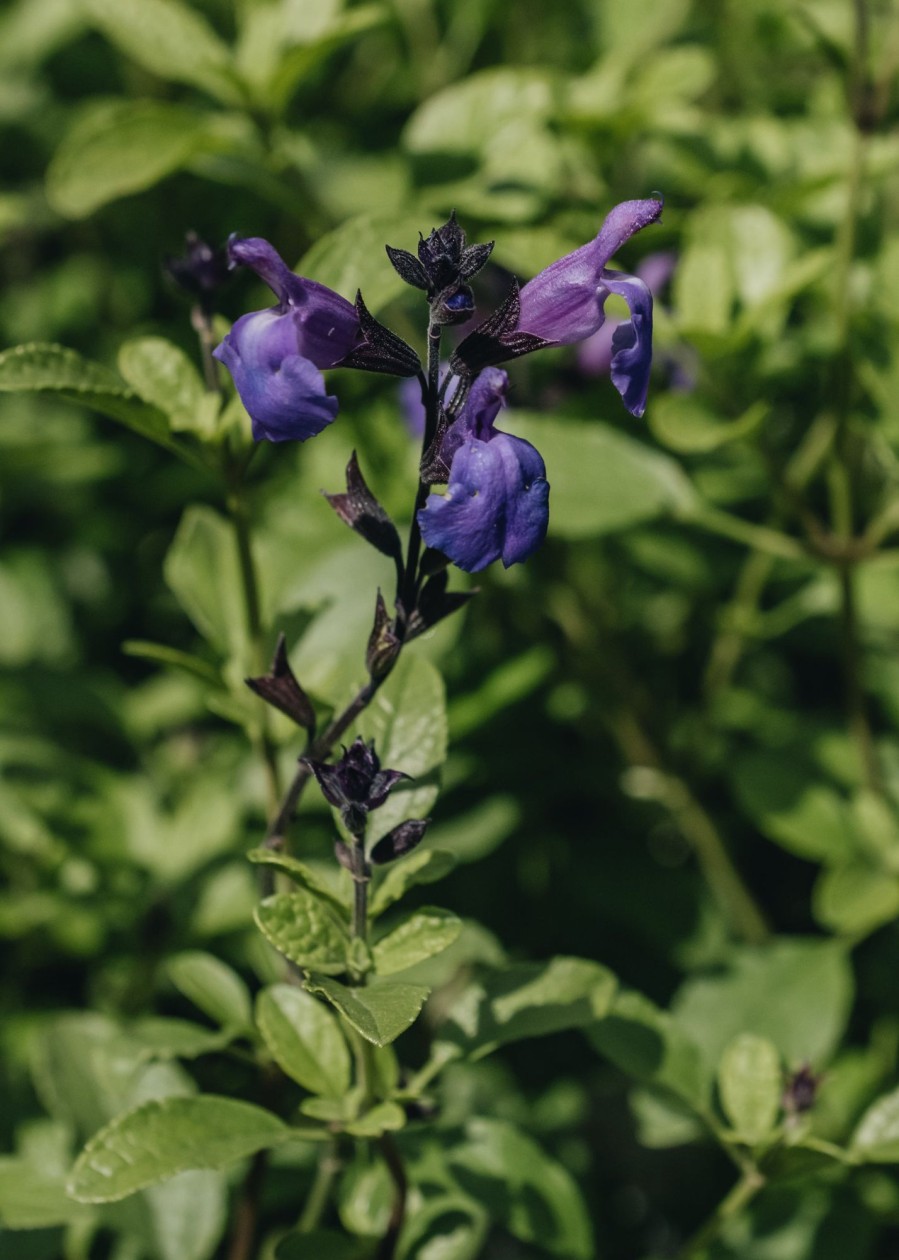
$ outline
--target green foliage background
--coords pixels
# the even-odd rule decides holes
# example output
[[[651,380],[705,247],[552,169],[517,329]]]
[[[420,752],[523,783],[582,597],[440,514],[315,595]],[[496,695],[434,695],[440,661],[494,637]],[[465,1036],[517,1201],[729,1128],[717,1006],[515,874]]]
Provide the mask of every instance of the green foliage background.
[[[614,202],[664,192],[664,222],[631,241],[620,263],[630,270],[659,248],[677,251],[675,277],[657,304],[657,365],[645,421],[627,417],[608,381],[584,375],[572,350],[547,352],[516,365],[508,427],[539,446],[552,484],[550,539],[528,566],[487,573],[463,618],[412,649],[405,683],[425,713],[449,700],[432,748],[412,738],[419,807],[434,814],[433,845],[458,859],[440,895],[467,923],[460,940],[421,978],[438,991],[403,1047],[418,1066],[432,1037],[454,1045],[453,998],[480,968],[571,954],[610,967],[621,985],[610,1016],[591,1010],[560,1031],[449,1068],[439,1088],[440,1136],[408,1138],[411,1172],[443,1186],[438,1208],[418,1215],[404,1254],[449,1257],[714,1255],[715,1260],[889,1260],[899,1247],[897,1068],[899,909],[899,553],[896,549],[899,355],[899,24],[890,4],[843,0],[517,0],[19,0],[0,13],[1,343],[58,343],[100,367],[43,351],[0,359],[0,936],[4,937],[0,1210],[3,1257],[198,1260],[222,1254],[226,1183],[221,1173],[196,1171],[96,1216],[64,1199],[63,1176],[84,1139],[127,1106],[197,1090],[178,1059],[192,1059],[205,1092],[239,1096],[247,1087],[240,1063],[214,1053],[243,990],[178,1046],[146,1019],[192,1016],[171,959],[206,950],[257,981],[276,978],[252,919],[256,876],[244,856],[264,835],[267,804],[257,708],[240,681],[252,667],[231,532],[203,444],[214,426],[182,354],[198,362],[189,313],[160,266],[191,228],[218,244],[232,231],[268,237],[300,271],[353,296],[418,345],[422,311],[387,265],[383,243],[409,248],[454,207],[471,240],[496,239],[495,268],[478,281],[481,310],[500,299],[506,270],[525,278],[592,236]],[[260,450],[248,483],[268,648],[283,627],[296,671],[318,702],[334,704],[358,675],[376,587],[389,575],[323,504],[355,446],[372,487],[397,520],[408,520],[417,462],[392,382],[342,374],[340,420],[311,444]],[[365,1236],[388,1199],[376,1165],[361,1155],[343,1171],[338,1197],[344,1229]],[[276,1167],[263,1218],[270,1230],[294,1224],[311,1157],[286,1153]],[[780,1078],[807,1062],[825,1077],[810,1122],[784,1128]],[[764,1188],[689,1243],[743,1170],[776,1145]],[[330,817],[311,799],[302,813],[300,855],[314,867],[330,855]],[[227,294],[230,318],[268,301],[244,274]],[[280,718],[272,733],[289,768],[299,745]],[[521,1171],[514,1189],[490,1173],[505,1162]]]

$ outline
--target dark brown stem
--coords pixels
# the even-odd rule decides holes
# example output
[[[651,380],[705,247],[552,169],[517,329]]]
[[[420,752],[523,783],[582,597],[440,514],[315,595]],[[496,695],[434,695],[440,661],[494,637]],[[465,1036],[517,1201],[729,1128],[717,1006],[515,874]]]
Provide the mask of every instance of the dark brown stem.
[[[376,1260],[393,1260],[400,1234],[405,1218],[408,1184],[400,1152],[393,1138],[389,1133],[384,1133],[379,1140],[379,1147],[394,1185],[395,1196],[387,1229],[376,1254]]]
[[[242,1184],[236,1207],[227,1260],[252,1260],[256,1253],[254,1244],[259,1212],[259,1203],[268,1163],[268,1152],[263,1150],[255,1155]]]

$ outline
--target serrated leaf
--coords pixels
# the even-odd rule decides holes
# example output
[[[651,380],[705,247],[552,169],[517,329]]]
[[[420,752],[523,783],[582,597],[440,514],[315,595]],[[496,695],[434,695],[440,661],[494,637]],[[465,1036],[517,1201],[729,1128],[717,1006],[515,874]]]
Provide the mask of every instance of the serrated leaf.
[[[247,859],[256,864],[269,866],[284,873],[307,891],[326,901],[344,916],[349,912],[346,904],[311,867],[290,855],[273,850],[258,848],[248,851]]]
[[[184,166],[199,152],[211,147],[210,125],[206,118],[176,105],[152,101],[118,101],[94,109],[76,122],[57,150],[47,170],[46,183],[47,198],[58,213],[74,219],[87,217],[102,206],[118,198],[143,191]]]
[[[351,988],[322,976],[309,976],[308,989],[326,998],[365,1039],[381,1047],[393,1041],[413,1023],[429,993],[427,988],[417,985],[389,982],[357,988]]]
[[[546,1035],[557,1031],[588,1026],[608,1013],[616,988],[615,976],[598,963],[578,958],[557,957],[545,963],[521,964],[493,971],[482,981],[470,987],[450,1013],[450,1018],[440,1031],[440,1039],[458,1046],[473,1057],[480,1058],[504,1044],[524,1038]]]
[[[162,337],[143,337],[126,342],[119,351],[118,367],[125,380],[144,401],[158,408],[168,416],[173,429],[191,431],[202,437],[213,437],[220,404],[219,396],[206,390],[195,365],[181,349]]]
[[[242,96],[238,79],[232,67],[230,51],[200,14],[175,0],[82,0],[86,15],[121,51],[152,73],[166,80],[185,83],[201,88],[227,104],[240,103]]]
[[[415,911],[378,941],[372,950],[376,973],[380,975],[390,975],[407,969],[426,959],[439,954],[457,939],[462,929],[462,920],[449,911],[431,907],[425,907]]]
[[[442,878],[456,866],[456,858],[450,853],[438,850],[418,849],[407,857],[391,865],[376,885],[369,904],[370,915],[375,918],[397,901],[401,899],[411,887],[421,884],[430,884]]]
[[[325,905],[314,895],[303,890],[291,893],[277,894],[264,900],[255,912],[256,922],[263,934],[276,949],[297,965],[327,974],[339,974],[346,970],[349,938],[344,926],[329,906]]]
[[[172,982],[179,991],[212,1019],[224,1027],[248,1028],[252,1023],[252,1006],[249,990],[237,973],[218,958],[202,951],[185,951],[167,960],[166,969]]]
[[[718,1088],[724,1112],[739,1137],[749,1143],[759,1142],[771,1132],[776,1123],[783,1086],[780,1059],[777,1049],[768,1039],[749,1033],[738,1035],[725,1049],[718,1067]]]
[[[0,353],[0,392],[50,392],[121,422],[128,428],[173,452],[195,466],[206,469],[197,453],[171,435],[165,415],[139,398],[118,376],[101,365],[87,361],[74,351],[53,344],[31,343]]]
[[[111,1203],[189,1169],[216,1169],[289,1139],[293,1131],[272,1113],[250,1104],[207,1094],[199,1097],[152,1100],[113,1120],[87,1143],[73,1170],[67,1191],[78,1203]]]
[[[274,1059],[286,1074],[312,1093],[332,1097],[341,1097],[350,1088],[351,1062],[346,1041],[335,1018],[325,1006],[305,991],[291,985],[274,985],[263,990],[258,996],[256,1006],[257,1024]]]
[[[857,1159],[871,1163],[899,1163],[899,1088],[876,1100],[864,1114],[851,1140],[850,1151]]]

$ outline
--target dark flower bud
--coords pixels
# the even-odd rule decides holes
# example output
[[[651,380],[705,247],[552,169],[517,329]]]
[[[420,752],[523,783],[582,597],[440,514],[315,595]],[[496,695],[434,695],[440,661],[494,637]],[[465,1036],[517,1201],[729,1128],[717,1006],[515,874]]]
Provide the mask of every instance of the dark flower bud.
[[[383,597],[379,589],[377,596],[375,616],[366,651],[366,666],[371,677],[376,680],[385,677],[395,662],[402,645],[401,639],[397,635],[394,621],[390,617]]]
[[[315,712],[310,700],[293,673],[288,660],[284,633],[279,635],[269,674],[264,676],[245,679],[246,685],[256,694],[310,732],[314,731],[316,723]]]
[[[167,256],[164,263],[165,270],[174,282],[197,300],[206,313],[211,313],[214,308],[216,293],[230,281],[230,272],[227,252],[224,247],[214,248],[201,239],[195,232],[191,231],[185,235],[185,252],[181,257]]]
[[[382,770],[373,742],[367,743],[359,735],[349,749],[344,748],[342,757],[333,765],[308,759],[301,759],[312,771],[327,801],[340,810],[344,823],[352,834],[358,836],[364,831],[368,811],[378,808],[384,804],[391,789],[398,781],[410,777],[400,771],[388,769]]]
[[[341,519],[381,553],[393,559],[401,578],[403,562],[402,547],[397,529],[384,509],[369,489],[359,467],[356,453],[354,450],[346,468],[346,493],[324,496]]]
[[[371,863],[382,865],[392,861],[412,851],[421,841],[430,822],[429,818],[424,820],[409,820],[400,824],[380,839],[374,846],[370,854]]]
[[[462,322],[473,312],[474,304],[470,292],[464,296],[457,292],[467,289],[466,282],[484,266],[493,249],[493,242],[470,246],[466,245],[465,232],[458,226],[454,210],[448,221],[440,227],[432,230],[427,238],[420,237],[417,258],[407,251],[387,246],[387,252],[393,266],[404,281],[414,287],[425,291],[433,308],[440,307],[440,314],[434,314],[435,322],[443,324]]]
[[[443,290],[434,298],[431,308],[431,316],[432,322],[443,326],[463,323],[470,319],[475,309],[474,296],[470,287],[463,283],[456,283]]]
[[[815,1103],[823,1076],[814,1074],[809,1063],[805,1063],[788,1077],[782,1099],[783,1110],[790,1116],[797,1117],[811,1110]]]

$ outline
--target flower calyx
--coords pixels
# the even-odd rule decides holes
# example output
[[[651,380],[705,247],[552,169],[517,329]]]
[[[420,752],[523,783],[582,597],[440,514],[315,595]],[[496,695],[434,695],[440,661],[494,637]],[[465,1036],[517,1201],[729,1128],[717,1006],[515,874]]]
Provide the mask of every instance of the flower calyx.
[[[354,450],[346,467],[346,492],[323,495],[342,521],[379,551],[394,560],[401,578],[403,561],[401,541],[396,527],[385,510],[370,490],[360,470],[356,453]]]
[[[492,251],[494,242],[467,246],[464,230],[458,225],[454,210],[445,224],[432,230],[427,237],[420,237],[416,256],[405,250],[387,246],[387,252],[393,267],[407,284],[426,292],[431,309],[432,324],[447,325],[465,322],[474,313],[474,297],[467,282],[485,265]]]
[[[417,376],[422,371],[419,356],[407,343],[371,315],[363,300],[361,291],[357,291],[355,305],[362,340],[336,365],[342,367],[355,368],[404,378]]]
[[[281,633],[278,638],[270,669],[267,675],[245,679],[246,685],[258,696],[293,720],[297,724],[313,734],[316,726],[316,716],[311,701],[294,674],[287,656],[285,635]]]
[[[330,764],[307,758],[300,759],[312,771],[328,803],[339,810],[344,824],[352,836],[361,841],[364,836],[368,813],[384,804],[390,791],[399,780],[410,778],[402,771],[381,768],[380,760],[375,751],[373,740],[367,743],[360,735],[349,748],[344,747],[343,754],[336,763]]]

